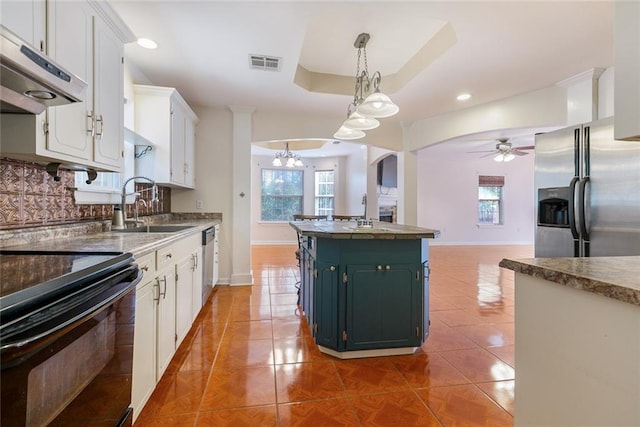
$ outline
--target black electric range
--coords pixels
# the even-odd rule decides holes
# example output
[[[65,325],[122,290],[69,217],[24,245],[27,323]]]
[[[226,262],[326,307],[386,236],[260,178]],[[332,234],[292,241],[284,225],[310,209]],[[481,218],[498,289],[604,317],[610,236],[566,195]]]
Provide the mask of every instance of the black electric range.
[[[81,419],[96,425],[131,425],[130,395],[132,365],[121,360],[132,360],[135,295],[135,285],[141,280],[141,273],[131,254],[118,252],[5,251],[0,249],[0,343],[1,375],[0,424],[8,426],[29,424],[40,425],[61,423]],[[100,405],[106,400],[111,399],[111,405]],[[114,396],[104,396],[105,390],[109,390]],[[97,406],[85,405],[90,401],[95,401]]]

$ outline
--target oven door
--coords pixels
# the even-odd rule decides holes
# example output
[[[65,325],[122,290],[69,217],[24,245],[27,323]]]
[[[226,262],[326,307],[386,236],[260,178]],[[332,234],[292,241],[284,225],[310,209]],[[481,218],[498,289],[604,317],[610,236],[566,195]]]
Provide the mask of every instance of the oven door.
[[[141,271],[133,264],[88,285],[86,292],[76,292],[56,303],[41,307],[24,316],[8,330],[4,330],[1,349],[1,412],[0,423],[3,427],[16,426],[72,425],[110,426],[131,425],[131,390],[135,296],[135,285],[141,280]]]

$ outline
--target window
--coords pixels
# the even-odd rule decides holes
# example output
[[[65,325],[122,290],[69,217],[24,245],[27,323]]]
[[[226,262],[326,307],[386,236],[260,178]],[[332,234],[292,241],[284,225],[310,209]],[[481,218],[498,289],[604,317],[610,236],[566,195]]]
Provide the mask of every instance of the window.
[[[315,215],[325,215],[329,216],[334,214],[334,170],[328,171],[315,171]]]
[[[303,204],[303,170],[262,169],[261,182],[261,221],[291,221],[294,214],[302,214]]]
[[[97,172],[97,178],[90,184],[86,183],[88,177],[86,172],[75,172],[75,184],[76,190],[74,196],[76,204],[113,204],[120,203],[121,198],[120,173],[104,172]]]
[[[478,223],[481,225],[503,225],[502,200],[503,196],[504,176],[479,176],[478,199]]]

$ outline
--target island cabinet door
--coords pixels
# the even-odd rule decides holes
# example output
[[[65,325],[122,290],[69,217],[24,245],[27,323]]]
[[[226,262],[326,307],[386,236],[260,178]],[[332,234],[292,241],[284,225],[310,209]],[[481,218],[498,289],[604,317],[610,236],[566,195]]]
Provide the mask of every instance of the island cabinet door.
[[[315,282],[313,298],[314,312],[314,322],[312,328],[316,344],[335,350],[343,350],[344,344],[340,338],[338,329],[339,295],[338,297],[339,285],[339,266],[337,265],[318,262],[312,275],[315,276]]]
[[[413,264],[368,264],[364,265],[348,264],[346,268],[347,277],[346,290],[346,332],[342,338],[346,340],[346,350],[362,350],[384,348],[411,347],[419,346],[422,341],[422,316],[420,310],[422,304],[421,275],[417,273],[421,267]]]

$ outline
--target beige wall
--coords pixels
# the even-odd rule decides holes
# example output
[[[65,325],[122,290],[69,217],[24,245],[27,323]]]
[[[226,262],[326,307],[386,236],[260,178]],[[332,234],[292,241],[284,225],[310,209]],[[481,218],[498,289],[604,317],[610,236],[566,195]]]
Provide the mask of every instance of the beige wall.
[[[304,214],[314,214],[314,172],[322,170],[335,170],[335,213],[340,214],[361,214],[361,201],[365,188],[365,177],[362,173],[365,169],[365,159],[361,156],[352,156],[325,158],[311,158],[303,159],[305,165],[303,178],[304,182]],[[280,223],[264,222],[260,221],[261,189],[260,191],[261,173],[262,168],[272,168],[271,163],[273,158],[269,156],[252,156],[252,206],[251,210],[252,220],[252,230],[251,239],[253,244],[296,244],[296,234],[287,222]],[[352,179],[354,174],[359,176]]]
[[[231,240],[230,236],[232,221],[231,209],[232,205],[231,185],[232,173],[232,112],[227,109],[206,108],[192,107],[200,120],[196,130],[196,190],[172,189],[172,211],[177,212],[221,212],[223,216],[220,235],[220,283],[229,283],[231,272]],[[202,200],[203,209],[196,209],[196,200]]]
[[[493,129],[556,125],[562,125],[566,120],[566,89],[556,86],[456,112],[418,121],[409,125],[406,149],[415,151],[430,145],[458,136]],[[230,273],[229,244],[228,235],[231,221],[232,115],[228,109],[203,108],[193,107],[200,120],[196,133],[196,190],[174,190],[172,194],[172,209],[177,212],[196,212],[196,200],[203,200],[203,212],[223,212],[221,277],[228,277]],[[252,116],[252,137],[254,141],[282,138],[325,137],[332,134],[340,117],[311,117],[300,114],[288,114],[264,113],[257,111]],[[360,213],[362,196],[366,184],[369,194],[375,194],[375,166],[364,165],[352,156],[342,167],[348,170],[344,182],[344,202],[349,213]],[[397,151],[402,151],[402,134],[400,126],[387,121],[374,132],[368,132],[369,138],[360,142]],[[418,184],[417,194],[410,194],[405,197],[418,197],[418,225],[430,227],[441,226],[424,210],[436,203],[443,203],[443,200],[430,200],[424,192],[424,187]],[[252,237],[252,241],[292,241],[288,225],[267,231],[251,228],[256,233]],[[606,70],[600,89],[600,100],[610,100],[611,70]],[[418,181],[433,179],[426,175],[426,164],[418,160]],[[370,148],[368,156],[368,164],[383,151]],[[516,233],[518,240],[528,241],[530,234]],[[609,101],[601,103],[601,110],[610,110]],[[457,241],[472,241],[471,236],[460,236]],[[455,204],[460,199],[448,197],[446,202]],[[487,242],[495,238],[489,235],[484,237]],[[369,196],[369,209],[373,203]],[[495,241],[503,241],[500,236]]]

